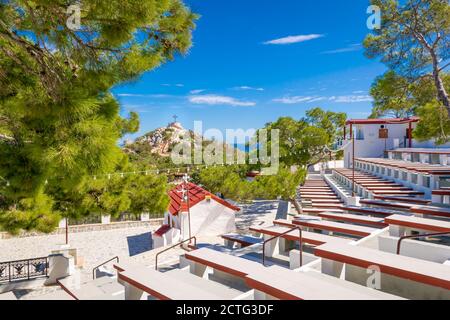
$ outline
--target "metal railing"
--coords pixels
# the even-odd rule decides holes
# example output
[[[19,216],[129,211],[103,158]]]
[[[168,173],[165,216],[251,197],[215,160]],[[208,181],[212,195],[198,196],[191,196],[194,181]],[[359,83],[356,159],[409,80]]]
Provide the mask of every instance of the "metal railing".
[[[155,257],[155,270],[158,270],[158,257],[163,253],[168,251],[189,241],[189,244],[193,238],[194,242],[194,246],[195,248],[197,244],[197,240],[195,236],[193,236],[180,242],[176,244],[157,253]]]
[[[44,277],[48,277],[48,257],[39,257],[41,258],[36,258],[3,262],[0,262],[0,283],[6,281],[11,282],[17,280],[29,280],[33,278]]]
[[[410,239],[426,237],[435,236],[450,235],[450,232],[442,232],[438,233],[431,233],[425,234],[413,235],[403,236],[399,238],[397,245],[397,255],[401,254],[400,253],[401,245],[402,241],[406,239]]]
[[[102,266],[114,260],[117,260],[115,261],[119,262],[119,257],[117,256],[114,257],[108,260],[93,268],[92,272],[92,276],[93,280],[96,278],[95,275],[95,271],[98,269]]]
[[[302,244],[302,229],[299,227],[295,227],[291,229],[278,235],[272,237],[268,239],[263,242],[263,247],[262,262],[263,266],[266,266],[265,261],[265,251],[266,243],[289,233],[296,230],[299,230],[299,242],[300,258],[299,256],[300,264],[300,268],[302,265],[302,257],[303,253]]]

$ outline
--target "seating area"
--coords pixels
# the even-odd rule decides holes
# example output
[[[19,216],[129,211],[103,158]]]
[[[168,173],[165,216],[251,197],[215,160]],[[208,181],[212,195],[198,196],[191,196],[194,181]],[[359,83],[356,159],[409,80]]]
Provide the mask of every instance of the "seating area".
[[[355,205],[347,204],[328,183],[329,181],[315,176],[299,188],[299,199],[302,205],[302,213],[290,212],[286,218],[275,217],[270,224],[250,225],[246,231],[221,234],[223,244],[199,243],[185,248],[177,263],[158,268],[129,262],[114,263],[117,276],[101,277],[79,287],[73,286],[68,279],[57,280],[69,299],[86,300],[96,299],[159,300],[335,300],[339,299],[358,300],[450,299],[450,237],[450,207],[432,205],[428,200],[414,196],[406,197],[383,193],[381,198],[369,199],[363,198]],[[380,190],[387,192],[391,190],[410,191],[396,183],[358,172],[357,184],[373,192]],[[346,172],[341,169],[337,169],[342,174]],[[333,206],[328,209],[322,205]]]
[[[344,202],[336,194],[331,187],[327,184],[325,180],[321,179],[308,179],[298,190],[299,199],[301,203],[305,210],[312,208],[322,210],[339,210],[342,206]]]
[[[282,299],[286,300],[309,299],[347,299],[354,300],[387,299],[450,299],[450,266],[445,263],[450,255],[448,247],[440,243],[429,243],[425,240],[405,240],[403,254],[397,255],[393,248],[402,236],[428,232],[450,232],[450,222],[417,216],[409,210],[416,207],[429,207],[418,203],[409,203],[400,199],[380,199],[376,200],[361,200],[362,206],[345,205],[339,201],[341,208],[332,210],[317,208],[322,202],[315,201],[313,206],[304,208],[302,214],[294,214],[286,219],[275,219],[271,225],[249,227],[250,234],[235,233],[221,235],[225,246],[204,246],[186,253],[180,259],[179,267],[164,273],[147,268],[116,264],[118,279],[125,287],[125,298],[130,299],[194,299],[211,300],[218,299],[253,300]],[[337,195],[321,182],[316,181],[305,184],[312,190],[326,189],[336,201]],[[414,256],[410,255],[409,248],[413,246],[434,246],[428,252]],[[369,285],[372,268],[379,273],[378,280]],[[313,192],[311,200],[321,199],[326,200],[326,196],[315,195],[313,190],[307,192]],[[432,251],[440,250],[439,258],[426,256]],[[392,202],[394,207],[381,207],[382,202]],[[172,284],[184,289],[171,290]]]

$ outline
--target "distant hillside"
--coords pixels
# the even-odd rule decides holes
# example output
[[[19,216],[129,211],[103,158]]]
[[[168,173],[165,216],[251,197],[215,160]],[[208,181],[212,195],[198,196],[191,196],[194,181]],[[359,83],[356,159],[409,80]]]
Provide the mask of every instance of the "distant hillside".
[[[188,136],[189,142],[197,145],[199,140],[194,138],[201,138],[203,148],[213,143],[217,144],[225,150],[234,150],[234,148],[227,144],[206,139],[203,137],[199,137],[191,130],[186,129],[178,122],[173,122],[164,127],[158,128],[136,139],[132,142],[125,143],[123,150],[132,155],[132,159],[137,157],[143,160],[142,158],[169,158],[174,146],[180,143],[184,139]],[[237,153],[242,151],[235,149]]]

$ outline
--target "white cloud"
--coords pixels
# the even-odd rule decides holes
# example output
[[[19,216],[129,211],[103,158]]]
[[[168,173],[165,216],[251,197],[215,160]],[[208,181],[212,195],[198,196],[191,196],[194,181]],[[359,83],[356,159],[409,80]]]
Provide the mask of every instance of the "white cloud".
[[[194,90],[191,90],[190,93],[191,94],[195,95],[203,92],[207,90],[204,89],[198,89]]]
[[[243,106],[255,106],[256,104],[255,102],[249,101],[244,101],[231,97],[227,96],[213,95],[195,95],[189,97],[189,101],[194,104],[218,105]]]
[[[306,96],[294,96],[290,97],[286,97],[275,99],[272,100],[275,102],[279,102],[285,104],[295,104],[303,102],[308,102],[313,99],[317,98],[318,97]]]
[[[361,44],[357,43],[359,44],[352,44],[344,48],[342,48],[326,51],[320,52],[323,54],[330,54],[343,53],[347,52],[358,51],[362,48]]]
[[[184,87],[184,84],[178,83],[180,84],[171,84],[163,83],[165,84],[161,84],[161,86],[170,87],[174,86],[177,87]]]
[[[260,91],[264,91],[264,88],[259,87],[243,86],[238,86],[240,87],[236,87],[232,89],[239,90],[249,90]]]
[[[317,97],[312,99],[308,101],[306,102],[309,103],[320,101],[326,100],[326,97]]]
[[[275,102],[279,102],[285,104],[311,103],[321,101],[329,101],[337,103],[351,103],[364,102],[373,101],[372,97],[368,95],[343,95],[341,96],[332,96],[328,97],[324,96],[291,96],[275,99],[272,100]]]
[[[264,44],[269,45],[283,45],[297,43],[313,40],[319,38],[324,37],[324,35],[322,34],[310,34],[308,35],[303,35],[289,36],[264,42]]]
[[[367,95],[349,95],[345,96],[336,96],[330,97],[329,101],[333,101],[337,103],[349,103],[368,102],[373,101],[373,99],[371,96]]]

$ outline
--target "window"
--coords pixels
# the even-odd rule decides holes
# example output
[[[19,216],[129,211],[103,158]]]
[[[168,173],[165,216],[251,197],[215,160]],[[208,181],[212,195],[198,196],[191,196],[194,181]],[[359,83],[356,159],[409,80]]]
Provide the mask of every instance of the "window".
[[[395,179],[399,178],[399,171],[398,170],[394,170],[394,178],[397,178]]]
[[[402,160],[402,153],[398,152],[393,152],[393,159],[398,160]]]
[[[423,176],[423,186],[427,188],[430,188],[431,180],[432,179],[428,176]]]
[[[364,140],[364,133],[361,127],[357,127],[356,132],[356,140]]]
[[[407,178],[407,172],[403,171],[402,174],[402,180],[405,180],[406,182]]]
[[[392,170],[391,169],[387,169],[387,175],[390,176],[391,176],[392,172]]]
[[[438,154],[431,154],[430,157],[430,161],[431,159],[430,163],[433,164],[440,164],[440,155]]]
[[[418,175],[416,174],[411,174],[411,181],[413,184],[417,184],[418,179]]]
[[[412,156],[412,162],[420,162],[420,154],[416,153],[413,153]]]
[[[385,171],[386,171],[385,167],[383,167],[381,168],[381,172],[384,176],[385,175]]]

